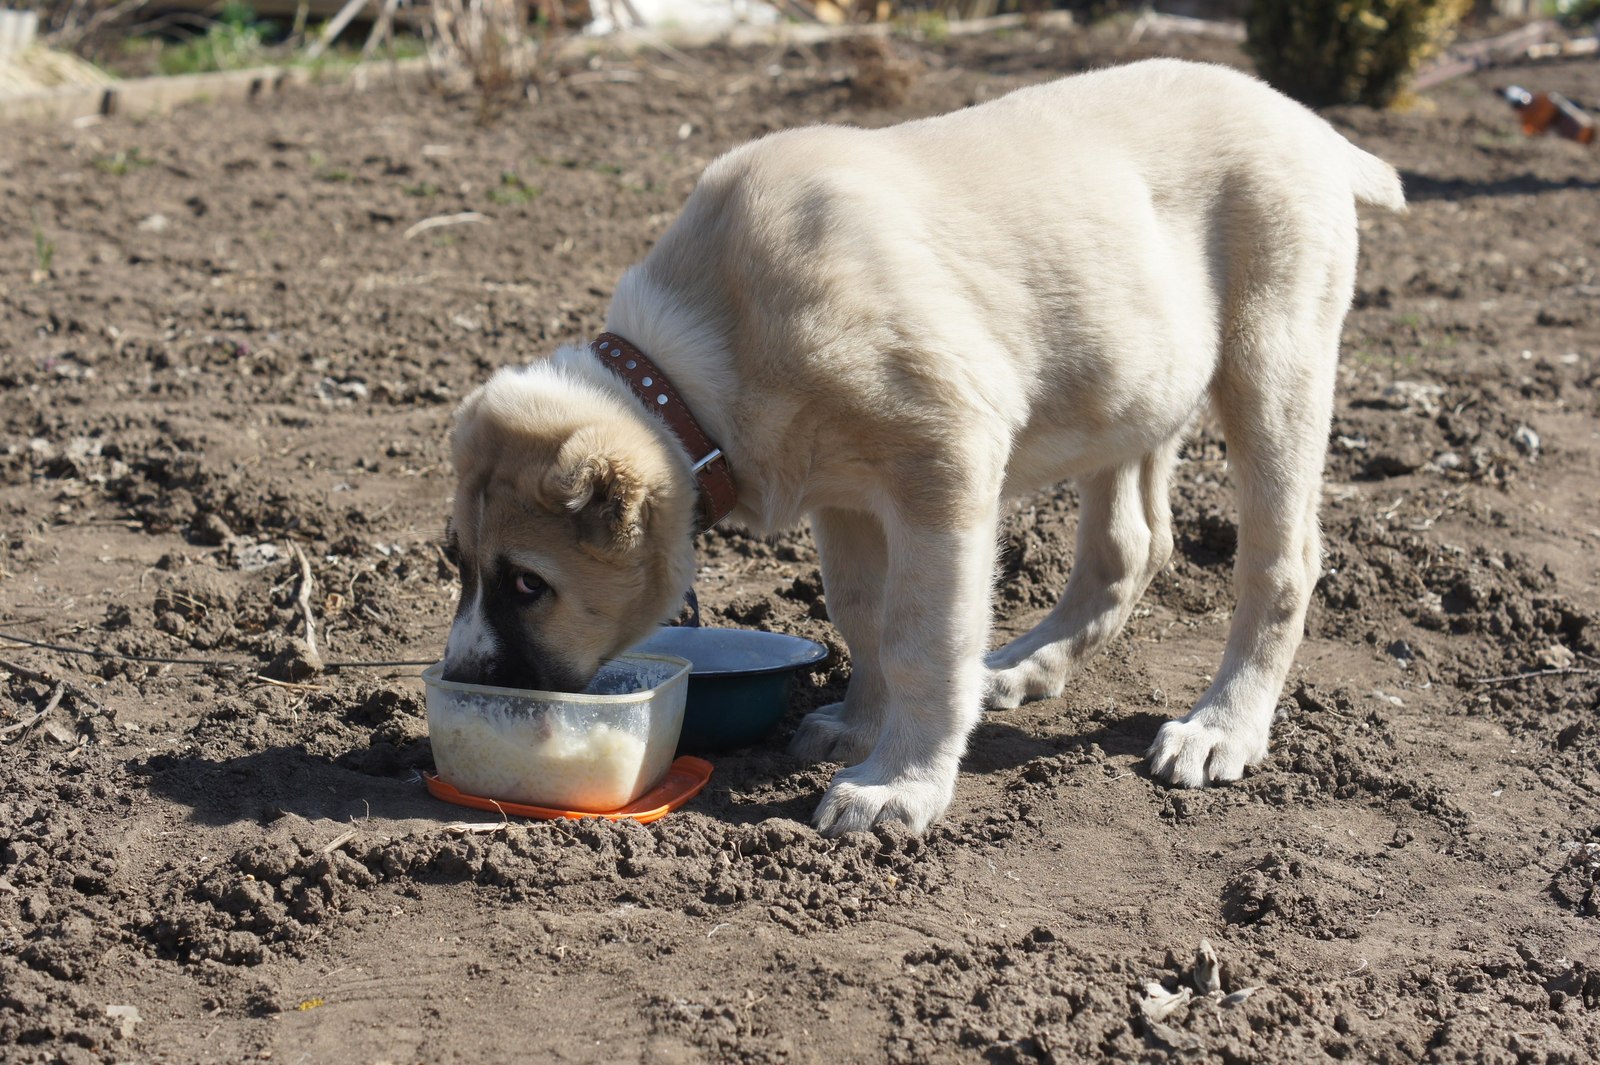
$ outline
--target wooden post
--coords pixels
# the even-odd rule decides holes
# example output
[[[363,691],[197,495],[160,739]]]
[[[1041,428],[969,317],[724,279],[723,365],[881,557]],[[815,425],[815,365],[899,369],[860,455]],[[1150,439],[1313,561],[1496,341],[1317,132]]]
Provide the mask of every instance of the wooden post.
[[[327,25],[317,40],[308,48],[306,57],[308,61],[314,61],[334,42],[346,27],[370,0],[349,0]]]
[[[393,20],[399,0],[384,0],[380,13],[362,50],[363,61],[369,58],[380,44],[391,39]]]

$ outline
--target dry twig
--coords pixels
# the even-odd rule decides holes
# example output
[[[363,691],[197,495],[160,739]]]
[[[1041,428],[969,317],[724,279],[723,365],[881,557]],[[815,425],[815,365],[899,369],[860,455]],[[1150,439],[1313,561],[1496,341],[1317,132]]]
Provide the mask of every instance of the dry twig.
[[[13,663],[7,660],[0,659],[0,668],[37,683],[53,683],[59,679],[49,674],[37,671]]]
[[[465,211],[454,214],[435,216],[417,222],[404,232],[403,238],[408,240],[421,233],[435,228],[470,223],[481,223],[487,221],[485,215],[472,211]]]
[[[383,0],[381,9],[362,51],[362,61],[367,60],[377,49],[382,44],[387,41],[392,43],[393,35],[393,19],[400,0]]]
[[[298,594],[298,602],[303,614],[305,625],[305,641],[312,657],[319,657],[316,642],[315,622],[311,602],[313,587],[313,577],[309,563],[304,553],[298,544],[291,542],[291,546],[300,566],[301,578]]]
[[[47,672],[36,671],[4,659],[0,659],[0,668],[37,683],[46,684],[60,684],[65,685],[75,701],[80,702],[100,710],[104,709],[103,704],[75,685],[67,685],[65,681]],[[0,632],[0,638],[20,642],[32,642],[15,639]]]
[[[153,665],[202,665],[209,668],[229,668],[234,671],[253,667],[253,662],[232,662],[226,659],[176,659],[155,654],[125,654],[121,651],[103,651],[97,648],[76,648],[65,643],[49,643],[0,631],[0,639],[60,654],[85,654],[92,659],[111,659],[120,662],[148,662]],[[359,670],[363,668],[393,668],[402,665],[433,665],[435,659],[348,659],[322,664],[326,670]],[[0,659],[0,667],[32,680],[47,684],[55,678],[48,673],[39,673]],[[72,696],[99,710],[102,702],[74,685]],[[284,683],[263,678],[268,683]]]
[[[142,655],[40,641],[0,631],[0,640],[67,655],[82,655],[98,659],[128,661],[153,664],[197,666],[211,668],[245,669],[254,667],[255,663],[235,660]],[[324,663],[324,669],[329,671],[346,668],[385,668],[433,665],[435,660],[339,660]],[[0,659],[0,667],[41,683],[50,683],[55,679],[52,675],[30,670]],[[103,704],[76,686],[70,686],[74,698],[98,709],[104,709]],[[285,686],[296,686],[265,678],[258,678]]]
[[[321,852],[325,855],[330,854],[354,838],[358,833],[357,829],[350,828],[337,836],[321,848]]]
[[[442,826],[443,831],[456,835],[476,835],[497,833],[510,827],[509,820],[500,822],[480,822],[476,823],[456,822]]]
[[[44,718],[58,706],[66,690],[66,683],[58,680],[45,706],[33,716],[25,720],[0,729],[0,739],[4,739],[16,734],[25,732]]]
[[[1477,685],[1494,685],[1508,683],[1526,679],[1550,676],[1573,675],[1583,675],[1600,673],[1600,669],[1565,667],[1530,671],[1504,676],[1471,679],[1470,683]]]
[[[326,25],[316,41],[307,48],[306,57],[308,61],[317,59],[337,38],[362,9],[367,6],[369,0],[349,0]]]
[[[253,679],[261,683],[276,687],[294,690],[307,691],[327,691],[327,686],[288,681],[284,681],[257,673]]]

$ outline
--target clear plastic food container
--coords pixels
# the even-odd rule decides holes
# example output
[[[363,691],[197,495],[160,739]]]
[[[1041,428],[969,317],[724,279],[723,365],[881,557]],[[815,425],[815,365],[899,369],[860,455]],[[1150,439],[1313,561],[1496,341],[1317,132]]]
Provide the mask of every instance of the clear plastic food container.
[[[606,663],[583,693],[552,693],[467,684],[442,679],[443,663],[424,670],[428,726],[437,772],[444,781],[467,794],[533,806],[602,813],[624,808],[661,781],[673,760],[683,721],[689,662],[673,656],[629,653]]]

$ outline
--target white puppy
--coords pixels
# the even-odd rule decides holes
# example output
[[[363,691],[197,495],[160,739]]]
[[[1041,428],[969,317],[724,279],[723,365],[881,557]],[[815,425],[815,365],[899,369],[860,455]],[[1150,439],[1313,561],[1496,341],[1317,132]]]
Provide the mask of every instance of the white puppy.
[[[792,743],[801,756],[843,761],[815,816],[830,835],[897,818],[921,832],[949,805],[968,735],[981,710],[1059,694],[1080,663],[1114,636],[1171,550],[1168,484],[1184,427],[1209,402],[1220,419],[1240,493],[1236,615],[1216,679],[1186,718],[1164,725],[1149,752],[1154,773],[1186,787],[1234,779],[1266,754],[1270,723],[1319,570],[1318,498],[1340,335],[1357,261],[1356,202],[1404,208],[1395,170],[1351,145],[1319,117],[1245,75],[1222,68],[1161,59],[1072,77],[944,116],[873,131],[823,126],[767,136],[713,162],[671,230],[620,282],[606,324],[659,365],[732,465],[740,522],[769,531],[809,518],[821,553],[829,612],[851,647],[852,678],[844,701],[807,716]],[[462,405],[454,441],[460,485],[451,526],[466,588],[446,663],[459,676],[556,678],[573,686],[675,608],[692,568],[695,487],[685,449],[588,349],[567,349],[527,369],[503,371]],[[1076,477],[1083,502],[1075,569],[1058,605],[1032,632],[986,656],[998,526],[1004,500]]]

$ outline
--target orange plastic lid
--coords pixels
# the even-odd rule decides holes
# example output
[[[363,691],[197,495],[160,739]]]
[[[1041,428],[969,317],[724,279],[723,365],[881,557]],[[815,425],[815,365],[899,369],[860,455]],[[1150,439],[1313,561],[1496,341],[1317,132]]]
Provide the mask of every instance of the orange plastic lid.
[[[447,802],[502,814],[549,820],[561,818],[578,819],[596,817],[613,821],[631,819],[644,823],[652,822],[681,807],[701,791],[709,781],[713,768],[710,762],[697,757],[681,756],[673,762],[661,783],[624,808],[610,812],[592,812],[563,810],[508,802],[464,793],[432,773],[423,773],[427,788],[433,796]]]

